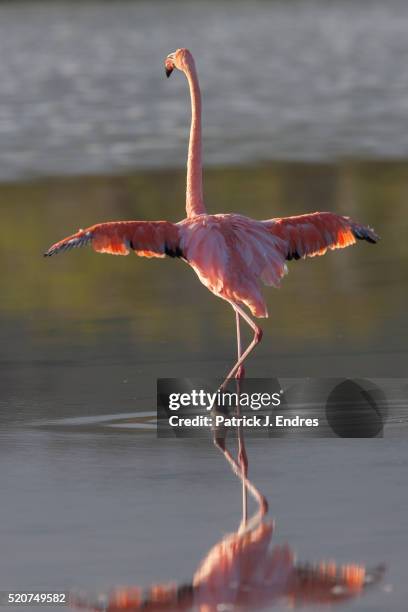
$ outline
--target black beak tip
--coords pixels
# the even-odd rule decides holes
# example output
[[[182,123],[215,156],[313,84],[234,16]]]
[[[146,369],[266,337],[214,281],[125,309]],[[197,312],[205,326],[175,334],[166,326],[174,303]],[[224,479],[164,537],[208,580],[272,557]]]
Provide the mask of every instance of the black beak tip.
[[[173,71],[173,68],[165,67],[165,73],[167,78],[169,78]]]

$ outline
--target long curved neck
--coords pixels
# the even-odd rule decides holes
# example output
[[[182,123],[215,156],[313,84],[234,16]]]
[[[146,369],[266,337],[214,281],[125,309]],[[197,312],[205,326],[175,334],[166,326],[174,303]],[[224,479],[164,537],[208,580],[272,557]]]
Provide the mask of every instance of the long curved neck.
[[[186,68],[185,72],[189,85],[191,100],[191,109],[192,111],[187,166],[186,206],[187,217],[192,217],[206,212],[205,206],[203,201],[202,178],[201,119],[201,96],[196,69],[193,62],[189,62]]]

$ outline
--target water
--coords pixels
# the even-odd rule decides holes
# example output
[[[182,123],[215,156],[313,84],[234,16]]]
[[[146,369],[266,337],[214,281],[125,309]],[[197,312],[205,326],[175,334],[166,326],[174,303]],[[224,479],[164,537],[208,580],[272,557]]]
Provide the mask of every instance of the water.
[[[234,318],[227,305],[210,294],[183,262],[102,256],[85,249],[47,260],[40,255],[51,242],[82,226],[113,218],[180,218],[183,213],[183,171],[134,172],[122,177],[56,179],[0,186],[0,250],[4,288],[0,308],[0,465],[0,537],[4,553],[0,556],[1,589],[15,588],[105,590],[115,584],[147,584],[160,580],[188,580],[210,546],[226,532],[235,529],[239,519],[240,487],[209,441],[157,439],[151,431],[117,426],[155,408],[155,381],[158,376],[220,376],[231,363],[235,349]],[[207,170],[206,195],[210,211],[235,210],[261,218],[322,208],[350,214],[373,225],[383,238],[377,246],[363,244],[307,261],[293,262],[281,290],[266,290],[271,318],[263,322],[264,340],[246,368],[249,376],[406,376],[407,355],[407,304],[406,202],[408,171],[406,163],[280,164]],[[401,610],[406,600],[406,441],[406,411],[401,411],[401,420],[383,440],[361,441],[306,440],[297,444],[282,440],[251,440],[248,447],[253,478],[269,499],[277,525],[275,543],[288,542],[302,560],[335,559],[340,562],[386,563],[389,569],[383,586],[348,605],[350,610]]]
[[[259,219],[329,209],[372,225],[383,238],[377,246],[365,244],[311,260],[291,263],[281,291],[266,289],[270,318],[262,322],[265,338],[248,365],[248,376],[317,376],[406,377],[408,327],[406,314],[408,265],[406,208],[408,185],[406,124],[408,91],[407,45],[408,7],[404,2],[314,2],[160,2],[0,3],[0,258],[2,269],[0,312],[0,589],[66,589],[106,590],[113,585],[189,579],[210,546],[239,522],[240,487],[212,446],[204,440],[158,440],[149,428],[134,428],[134,420],[148,424],[155,407],[156,377],[221,376],[231,364],[235,350],[234,319],[228,306],[208,293],[188,267],[178,261],[98,256],[87,249],[45,261],[40,255],[51,243],[83,226],[114,219],[181,219],[184,213],[184,165],[189,117],[186,83],[178,73],[167,83],[163,71],[163,56],[180,45],[190,46],[197,57],[204,98],[205,196],[209,212],[239,212]],[[288,542],[302,560],[332,559],[389,566],[383,586],[347,606],[352,611],[402,611],[407,600],[406,569],[407,494],[406,410],[403,406],[382,440],[250,440],[250,474],[269,499],[276,526],[275,543]]]
[[[407,52],[408,4],[402,1],[306,1],[210,2],[36,2],[0,3],[0,180],[45,175],[112,172],[135,168],[178,166],[184,164],[189,113],[189,104],[185,79],[176,73],[168,83],[164,76],[163,58],[179,46],[190,46],[196,56],[204,96],[205,158],[210,165],[273,159],[323,160],[346,157],[381,158],[407,157],[408,147],[404,127],[408,116],[408,81]]]

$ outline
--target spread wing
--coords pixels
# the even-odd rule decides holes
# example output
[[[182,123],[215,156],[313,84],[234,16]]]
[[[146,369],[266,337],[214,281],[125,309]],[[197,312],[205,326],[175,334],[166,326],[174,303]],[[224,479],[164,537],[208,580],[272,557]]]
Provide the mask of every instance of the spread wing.
[[[353,244],[358,240],[365,240],[371,243],[375,243],[380,239],[372,228],[360,224],[347,217],[327,212],[315,212],[315,213],[289,217],[272,219],[264,222],[270,232],[283,240],[285,245],[285,251],[284,255],[287,260],[303,258],[310,256],[323,255],[329,249],[335,249],[344,248]]]
[[[96,252],[117,255],[128,255],[132,249],[138,256],[151,257],[164,257],[168,255],[174,257],[182,257],[179,245],[179,231],[176,225],[166,221],[125,221],[121,222],[109,222],[95,225],[67,237],[51,246],[43,255],[50,256],[75,248],[90,244]]]

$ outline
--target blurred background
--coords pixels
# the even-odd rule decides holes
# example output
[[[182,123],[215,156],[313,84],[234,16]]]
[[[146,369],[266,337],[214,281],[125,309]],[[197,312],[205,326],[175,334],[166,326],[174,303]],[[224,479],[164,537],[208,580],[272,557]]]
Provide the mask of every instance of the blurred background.
[[[190,48],[196,59],[203,94],[204,188],[208,212],[237,212],[261,219],[326,209],[348,215],[375,228],[383,240],[376,246],[364,244],[320,258],[291,263],[280,291],[266,289],[270,318],[263,322],[264,340],[247,366],[247,376],[405,376],[407,359],[408,191],[408,4],[401,0],[188,1],[0,2],[0,258],[2,275],[0,309],[0,488],[7,492],[0,508],[0,537],[8,556],[0,558],[1,588],[101,588],[109,584],[188,578],[193,567],[222,533],[236,527],[240,489],[208,443],[158,440],[149,432],[109,426],[155,410],[156,377],[222,376],[235,355],[235,321],[227,305],[210,294],[182,261],[97,256],[88,249],[44,261],[41,254],[52,242],[93,223],[117,219],[180,219],[184,216],[185,164],[190,113],[187,85],[181,73],[165,79],[163,57],[182,45]],[[350,610],[401,610],[405,601],[403,573],[407,555],[400,534],[406,519],[406,412],[401,412],[384,441],[307,441],[302,445],[279,440],[251,442],[250,461],[256,481],[269,498],[278,523],[277,542],[288,540],[303,559],[327,557],[391,565],[391,592],[353,603]]]

